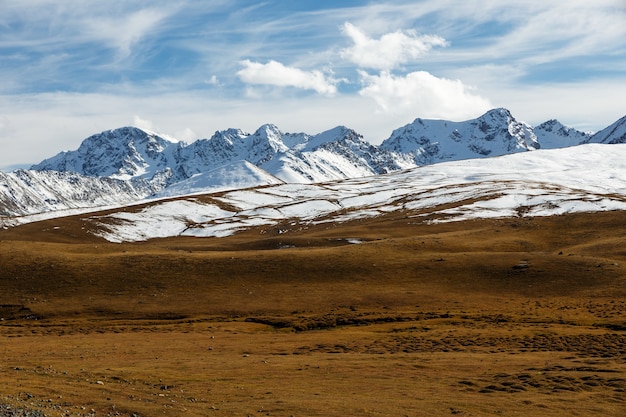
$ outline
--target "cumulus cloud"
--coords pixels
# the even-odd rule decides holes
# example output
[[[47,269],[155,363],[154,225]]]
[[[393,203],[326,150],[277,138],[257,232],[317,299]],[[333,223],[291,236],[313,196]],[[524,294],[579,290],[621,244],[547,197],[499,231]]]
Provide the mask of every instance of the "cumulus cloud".
[[[373,99],[384,112],[418,115],[422,117],[461,119],[473,117],[493,107],[488,100],[470,91],[461,81],[439,78],[425,71],[412,72],[404,76],[396,76],[384,71],[377,75],[371,75],[364,71],[359,71],[364,86],[360,91],[360,95]]]
[[[336,81],[317,70],[307,71],[285,65],[279,62],[272,60],[265,64],[248,60],[239,62],[244,68],[237,72],[238,77],[245,83],[252,84],[270,85],[284,87],[292,87],[309,90],[313,90],[322,95],[333,95],[337,92]]]
[[[347,36],[353,41],[354,45],[341,51],[341,56],[363,68],[369,68],[381,70],[390,70],[416,59],[423,55],[435,46],[447,46],[446,40],[438,36],[432,35],[418,35],[413,31],[398,31],[385,34],[379,39],[370,38],[358,28],[347,21],[342,27],[342,33]]]

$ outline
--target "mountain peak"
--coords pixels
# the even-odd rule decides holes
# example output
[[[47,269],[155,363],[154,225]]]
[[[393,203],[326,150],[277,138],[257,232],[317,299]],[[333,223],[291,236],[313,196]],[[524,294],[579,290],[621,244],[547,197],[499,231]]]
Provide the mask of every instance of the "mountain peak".
[[[267,123],[262,125],[255,131],[254,135],[267,134],[282,135],[282,133],[279,128],[275,125],[270,123]]]
[[[36,170],[50,170],[74,172],[89,176],[109,176],[113,178],[125,179],[146,174],[150,176],[164,164],[165,149],[176,143],[152,133],[136,127],[127,126],[115,129],[107,130],[89,137],[84,140],[76,151],[62,152],[30,168]]]
[[[551,119],[540,124],[533,129],[542,148],[551,149],[573,146],[580,144],[586,141],[590,138],[589,134],[577,130],[564,125],[556,119]]]
[[[549,120],[544,122],[537,126],[536,128],[540,128],[545,130],[548,131],[552,131],[555,129],[559,129],[565,126],[556,119],[551,119]]]
[[[400,153],[409,154],[416,165],[424,165],[449,160],[477,158],[502,155],[521,151],[538,149],[539,145],[531,127],[523,122],[518,122],[506,108],[497,108],[489,111],[478,118],[461,122],[453,122],[442,120],[433,120],[417,119],[412,123],[393,131],[391,136],[381,144],[381,148]]]
[[[358,135],[356,132],[342,125],[340,125],[310,137],[306,145],[306,149],[311,150],[316,149],[325,144],[337,141],[343,139],[351,134]]]
[[[486,112],[486,113],[479,117],[480,118],[485,118],[489,117],[494,118],[515,119],[511,113],[508,109],[504,108],[495,108]]]

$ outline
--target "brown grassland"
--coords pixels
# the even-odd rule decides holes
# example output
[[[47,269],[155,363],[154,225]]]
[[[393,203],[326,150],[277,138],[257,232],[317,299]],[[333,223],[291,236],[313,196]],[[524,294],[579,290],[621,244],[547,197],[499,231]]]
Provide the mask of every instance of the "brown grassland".
[[[401,212],[376,219],[289,229],[287,225],[246,231],[227,238],[173,238],[114,245],[85,233],[80,216],[51,220],[0,231],[0,404],[40,411],[50,416],[122,415],[174,416],[626,416],[626,211],[537,218],[519,218],[426,225]]]

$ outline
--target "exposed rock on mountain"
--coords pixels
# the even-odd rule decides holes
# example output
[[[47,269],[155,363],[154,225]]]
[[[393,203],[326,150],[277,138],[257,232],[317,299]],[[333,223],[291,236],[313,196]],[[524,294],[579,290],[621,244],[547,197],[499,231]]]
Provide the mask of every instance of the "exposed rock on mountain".
[[[105,176],[118,179],[141,178],[148,180],[157,188],[164,188],[192,177],[238,161],[246,161],[285,181],[292,182],[315,182],[378,174],[410,166],[396,161],[397,157],[366,142],[361,135],[345,127],[340,127],[312,136],[303,133],[291,134],[282,132],[272,124],[262,125],[253,135],[234,128],[217,132],[209,139],[200,139],[189,145],[169,140],[147,131],[136,128],[128,127],[103,132],[86,139],[76,151],[63,152],[32,167],[33,170],[71,171],[89,176]]]

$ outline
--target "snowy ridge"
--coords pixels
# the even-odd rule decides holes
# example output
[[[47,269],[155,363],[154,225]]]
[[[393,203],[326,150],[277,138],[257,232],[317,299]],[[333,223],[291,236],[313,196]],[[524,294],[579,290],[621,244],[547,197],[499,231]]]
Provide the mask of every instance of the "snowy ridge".
[[[292,182],[315,182],[382,173],[401,168],[391,155],[367,143],[362,136],[348,128],[340,127],[312,136],[302,133],[291,134],[281,132],[275,125],[265,124],[252,134],[237,129],[229,129],[217,132],[209,139],[200,139],[189,145],[165,139],[155,134],[141,129],[128,127],[103,132],[86,139],[76,151],[63,152],[32,167],[33,170],[50,170],[75,172],[89,176],[104,176],[123,179],[140,178],[148,180],[156,187],[165,188],[198,174],[207,172],[235,162],[244,160],[285,181]]]
[[[249,188],[261,186],[279,184],[284,182],[246,161],[238,161],[204,173],[198,173],[155,194],[154,197],[159,198],[202,193],[212,193],[229,190]]]
[[[585,211],[626,210],[626,180],[622,174],[626,168],[626,145],[605,145],[592,144],[557,150],[541,150],[527,154],[517,154],[482,160],[478,159],[450,162],[366,178],[344,180],[321,184],[282,184],[255,189],[235,190],[214,196],[212,202],[191,198],[157,202],[137,211],[127,211],[85,219],[106,239],[113,242],[138,241],[159,237],[182,236],[222,237],[253,226],[271,226],[286,221],[304,228],[308,224],[346,221],[400,211],[417,221],[454,221],[481,218],[544,216]],[[606,168],[598,171],[599,164]]]
[[[613,144],[626,143],[626,115],[608,127],[598,132],[589,139],[586,143],[600,143]]]
[[[209,139],[200,139],[190,144],[163,137],[153,132],[131,127],[106,131],[86,138],[76,151],[66,151],[33,166],[32,170],[50,170],[121,179],[142,178],[151,182],[154,187],[165,188],[198,174],[207,172],[237,161],[245,160],[286,182],[309,183],[374,175],[443,161],[496,156],[541,148],[552,148],[576,145],[590,139],[589,135],[564,126],[555,120],[548,121],[534,130],[527,124],[516,120],[507,109],[493,109],[479,118],[461,122],[417,119],[412,123],[396,130],[379,147],[368,143],[360,134],[342,125],[316,135],[301,133],[283,133],[275,125],[265,124],[251,134],[238,129],[229,129],[217,132]]]

